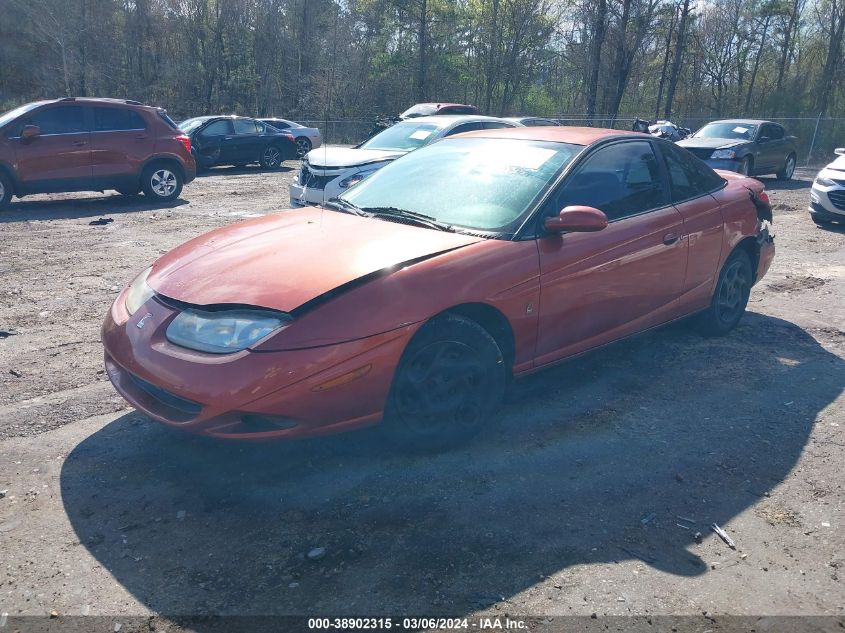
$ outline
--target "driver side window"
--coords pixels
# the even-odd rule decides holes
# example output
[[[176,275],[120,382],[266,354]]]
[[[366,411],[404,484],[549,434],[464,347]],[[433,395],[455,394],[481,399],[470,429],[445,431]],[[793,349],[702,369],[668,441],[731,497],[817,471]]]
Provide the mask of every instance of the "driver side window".
[[[604,212],[610,221],[618,220],[668,205],[668,197],[655,154],[650,143],[646,141],[629,141],[609,145],[594,152],[567,179],[555,199],[555,204],[549,215],[554,215],[566,206],[575,205],[591,206]]]

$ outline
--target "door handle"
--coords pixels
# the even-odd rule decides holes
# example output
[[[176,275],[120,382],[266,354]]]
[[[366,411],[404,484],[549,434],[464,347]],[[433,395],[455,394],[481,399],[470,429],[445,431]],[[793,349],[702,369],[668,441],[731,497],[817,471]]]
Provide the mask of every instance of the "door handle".
[[[663,241],[662,239],[664,245],[671,245],[679,240],[679,235],[675,233],[668,233],[663,236]]]
[[[144,140],[148,137],[147,136],[146,134],[138,134],[140,135],[136,135],[135,138],[137,140]]]
[[[87,144],[85,141],[74,141],[72,144],[77,147],[81,147]]]

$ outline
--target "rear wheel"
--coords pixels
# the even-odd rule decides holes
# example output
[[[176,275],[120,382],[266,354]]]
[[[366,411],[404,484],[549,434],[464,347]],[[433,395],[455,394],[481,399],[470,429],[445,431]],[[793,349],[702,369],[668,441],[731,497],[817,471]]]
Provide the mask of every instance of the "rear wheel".
[[[2,171],[0,171],[0,210],[4,210],[9,206],[12,195],[12,186],[11,179]]]
[[[777,172],[777,178],[781,180],[790,180],[793,176],[796,164],[796,158],[795,154],[789,154],[787,157],[783,167],[780,171]]]
[[[297,156],[301,158],[307,154],[312,148],[312,144],[310,140],[306,137],[297,137],[296,142]]]
[[[283,161],[283,154],[281,149],[275,145],[269,145],[262,154],[260,161],[261,166],[266,169],[275,169],[279,167]]]
[[[502,353],[494,338],[476,322],[458,315],[444,315],[433,319],[422,327],[405,350],[395,373],[385,413],[385,430],[389,439],[407,449],[428,450],[447,447],[465,440],[477,433],[489,420],[501,401],[506,383],[506,372]]]
[[[750,258],[744,249],[738,248],[729,257],[722,269],[710,305],[707,310],[700,315],[700,326],[705,334],[714,335],[722,335],[727,333],[737,325],[744,313],[747,305],[753,280]]]
[[[164,202],[168,202],[177,198],[181,193],[183,186],[183,179],[179,170],[168,164],[158,163],[147,167],[142,176],[142,188],[146,196],[157,201]]]

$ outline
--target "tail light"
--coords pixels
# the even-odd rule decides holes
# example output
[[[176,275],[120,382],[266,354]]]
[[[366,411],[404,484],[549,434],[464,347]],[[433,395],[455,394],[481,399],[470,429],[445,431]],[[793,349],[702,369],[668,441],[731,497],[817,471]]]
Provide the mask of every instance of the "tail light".
[[[763,191],[758,194],[759,199],[766,203],[766,204],[770,204],[770,200],[768,194],[764,191]]]
[[[185,148],[188,153],[192,152],[191,151],[191,141],[189,137],[185,135],[179,135],[175,137],[177,141],[179,141]]]
[[[283,136],[292,142],[296,140],[291,132],[285,131],[284,133],[283,131]]]

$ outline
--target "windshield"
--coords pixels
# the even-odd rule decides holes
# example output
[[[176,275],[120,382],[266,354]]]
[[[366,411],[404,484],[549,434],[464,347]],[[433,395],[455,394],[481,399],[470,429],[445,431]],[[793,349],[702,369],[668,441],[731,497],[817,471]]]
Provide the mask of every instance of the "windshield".
[[[361,145],[360,149],[370,149],[400,151],[412,151],[430,142],[435,138],[441,127],[434,123],[409,122],[397,123],[374,136]]]
[[[179,124],[179,129],[184,132],[189,134],[196,129],[206,121],[209,117],[198,117],[190,119],[184,121]]]
[[[499,233],[514,233],[539,196],[547,189],[561,170],[584,148],[578,145],[517,139],[469,138],[449,138],[409,154],[383,168],[340,197],[364,210],[391,208],[425,215],[443,224]]]
[[[720,122],[706,125],[695,133],[693,137],[700,138],[718,138],[742,140],[751,140],[757,128],[757,125],[736,122]]]
[[[400,114],[400,118],[411,118],[432,115],[437,111],[437,107],[432,104],[419,104],[412,107]]]
[[[35,102],[24,105],[0,115],[0,129],[23,114],[45,103],[47,103],[42,101],[43,102]]]

